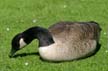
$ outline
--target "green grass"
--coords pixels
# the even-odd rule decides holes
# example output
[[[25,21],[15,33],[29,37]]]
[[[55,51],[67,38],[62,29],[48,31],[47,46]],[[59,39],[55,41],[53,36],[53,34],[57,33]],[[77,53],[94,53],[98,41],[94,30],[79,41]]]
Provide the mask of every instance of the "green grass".
[[[107,38],[108,36],[106,34],[108,30],[108,0],[0,0],[0,71],[108,71],[108,53],[105,51],[108,51],[108,47],[107,45],[108,43]],[[9,58],[8,55],[10,51],[11,45],[11,39],[18,33],[23,31],[28,28],[32,26],[41,26],[47,28],[51,25],[59,21],[91,21],[91,20],[95,21],[99,23],[102,29],[100,41],[101,45],[102,45],[101,48],[97,54],[89,58],[84,59],[82,60],[66,62],[56,63],[51,63],[43,61],[39,59],[39,55],[29,55],[21,57],[19,56],[16,58]],[[38,41],[33,41],[32,43],[25,48],[17,52],[17,54],[30,53],[34,52],[38,52]],[[11,30],[7,31],[8,27]],[[28,62],[28,65],[25,65],[26,62]],[[33,20],[35,20],[37,21],[33,23]]]

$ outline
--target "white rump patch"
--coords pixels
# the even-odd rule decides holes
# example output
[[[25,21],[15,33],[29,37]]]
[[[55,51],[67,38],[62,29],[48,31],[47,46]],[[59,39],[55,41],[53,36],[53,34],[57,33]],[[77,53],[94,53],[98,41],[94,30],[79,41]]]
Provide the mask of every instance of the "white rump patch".
[[[19,42],[20,46],[20,48],[21,48],[27,45],[24,41],[24,39],[22,37]]]

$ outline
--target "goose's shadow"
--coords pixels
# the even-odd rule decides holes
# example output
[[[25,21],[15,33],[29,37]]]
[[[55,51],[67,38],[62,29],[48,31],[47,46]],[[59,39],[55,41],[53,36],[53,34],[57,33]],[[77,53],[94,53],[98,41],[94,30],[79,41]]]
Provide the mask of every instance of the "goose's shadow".
[[[38,52],[32,52],[32,53],[21,53],[21,54],[17,54],[13,56],[13,58],[17,58],[17,57],[26,57],[27,56],[35,55],[36,56],[36,55],[39,56],[39,53]],[[99,44],[98,42],[97,47],[94,53],[86,57],[82,57],[83,58],[75,59],[79,61],[79,60],[85,59],[90,57],[96,54],[100,49],[101,48],[101,44]],[[52,63],[61,63],[61,62],[69,62],[72,61],[71,59],[70,61],[58,61],[56,62],[56,61]],[[41,58],[41,56],[40,58],[42,61],[44,61],[44,62],[49,62],[49,63],[53,61],[47,61]],[[73,61],[74,61],[74,60]]]
[[[33,52],[31,53],[23,53],[14,55],[13,58],[22,57],[24,57],[34,55],[38,55],[39,57],[39,53],[37,52]]]

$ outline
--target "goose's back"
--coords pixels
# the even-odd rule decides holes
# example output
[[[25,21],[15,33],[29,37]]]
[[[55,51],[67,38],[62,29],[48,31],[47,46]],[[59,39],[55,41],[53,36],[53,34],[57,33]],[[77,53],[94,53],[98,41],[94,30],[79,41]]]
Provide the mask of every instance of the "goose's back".
[[[54,37],[59,40],[62,41],[64,41],[69,40],[67,41],[71,40],[74,41],[72,40],[76,41],[88,39],[93,39],[98,41],[100,32],[100,28],[98,24],[94,22],[60,22],[56,24],[55,24],[50,27],[49,26],[49,30],[53,36]]]

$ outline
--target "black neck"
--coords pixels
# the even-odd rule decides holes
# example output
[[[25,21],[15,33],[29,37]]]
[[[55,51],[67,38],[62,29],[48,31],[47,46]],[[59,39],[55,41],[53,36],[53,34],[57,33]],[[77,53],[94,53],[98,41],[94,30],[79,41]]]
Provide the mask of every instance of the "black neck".
[[[30,28],[22,33],[24,37],[24,41],[28,44],[34,39],[38,39],[39,41],[39,47],[46,46],[50,45],[50,44],[54,43],[54,41],[52,36],[48,30],[44,28],[38,27],[33,27],[31,28]]]

